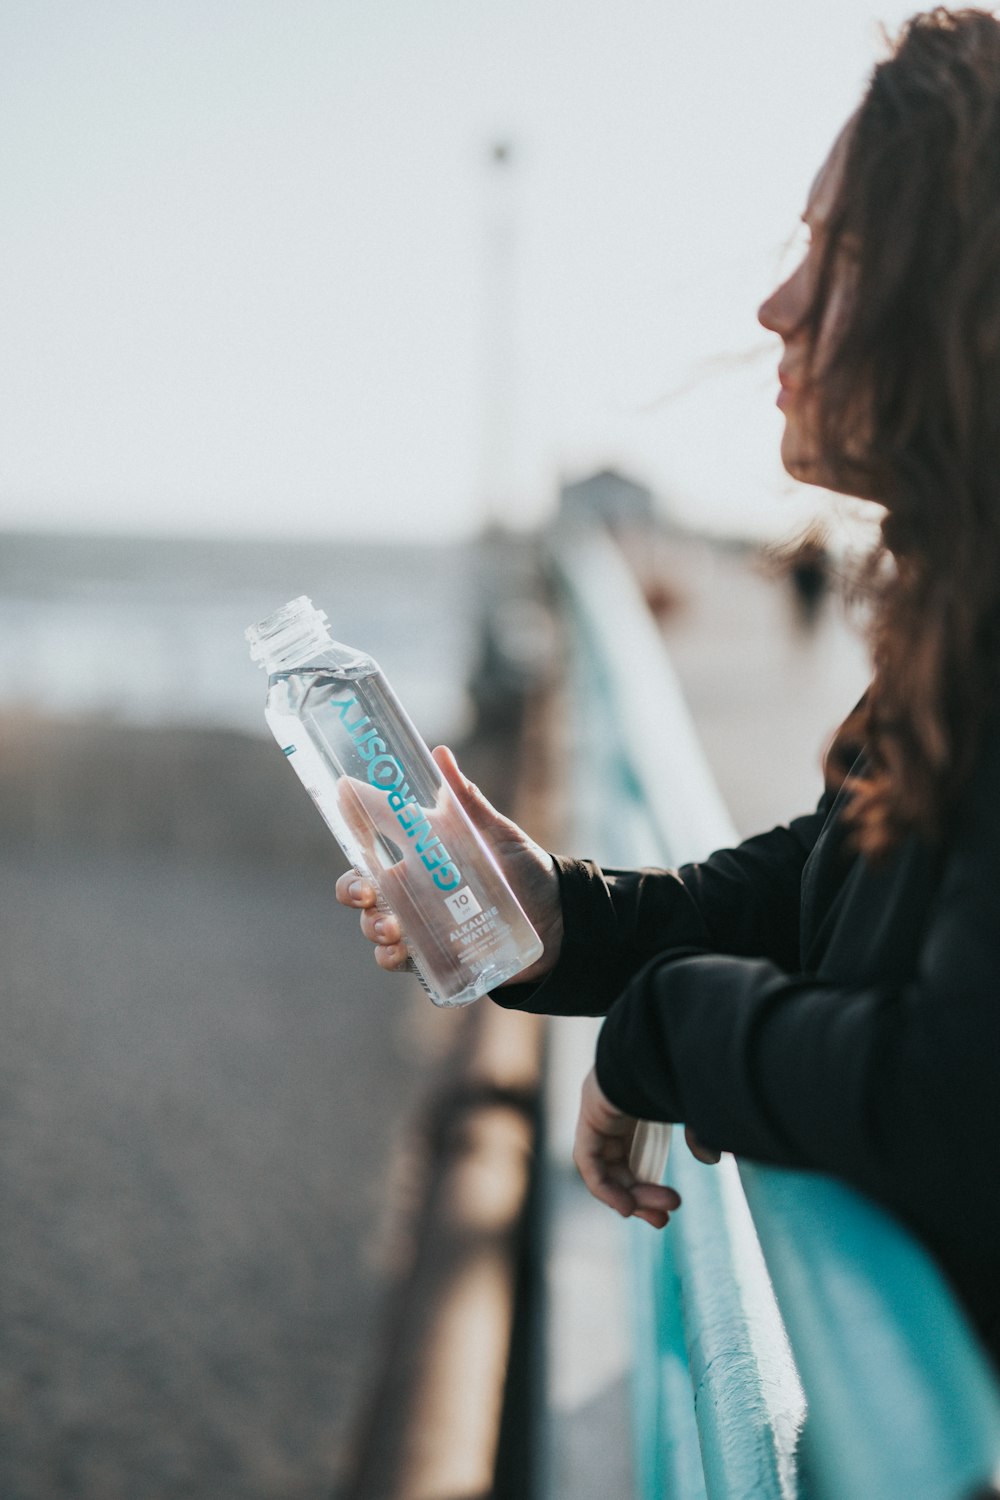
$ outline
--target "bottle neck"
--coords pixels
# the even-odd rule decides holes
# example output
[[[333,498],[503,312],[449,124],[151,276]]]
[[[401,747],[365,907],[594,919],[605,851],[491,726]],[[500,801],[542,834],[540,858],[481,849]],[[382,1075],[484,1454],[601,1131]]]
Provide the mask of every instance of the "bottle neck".
[[[300,596],[265,619],[247,629],[245,635],[250,645],[250,655],[269,675],[292,670],[313,660],[334,646],[325,613],[315,607],[307,596]]]

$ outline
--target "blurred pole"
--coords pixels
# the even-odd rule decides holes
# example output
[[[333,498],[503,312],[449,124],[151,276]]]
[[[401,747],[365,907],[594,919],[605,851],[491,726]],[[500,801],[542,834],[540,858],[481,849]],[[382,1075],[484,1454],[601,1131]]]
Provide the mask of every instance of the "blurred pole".
[[[489,147],[485,246],[484,251],[484,364],[481,489],[483,530],[510,523],[514,492],[514,458],[516,415],[516,244],[515,177],[512,159],[513,149],[509,141],[496,141]]]

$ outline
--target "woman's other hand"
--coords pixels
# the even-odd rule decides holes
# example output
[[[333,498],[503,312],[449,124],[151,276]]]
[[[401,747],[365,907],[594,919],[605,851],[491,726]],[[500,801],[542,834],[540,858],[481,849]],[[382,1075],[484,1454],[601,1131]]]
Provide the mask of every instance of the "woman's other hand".
[[[499,813],[462,772],[451,750],[441,745],[433,751],[435,761],[466,814],[489,847],[518,900],[543,943],[543,954],[535,963],[512,978],[509,983],[536,982],[554,966],[562,944],[563,926],[557,873],[552,858],[517,825]],[[376,893],[371,881],[351,870],[338,877],[335,896],[341,904],[360,911],[361,932],[374,946],[376,963],[385,971],[396,971],[406,966],[409,955],[399,919],[393,912],[376,909]]]
[[[593,1196],[625,1217],[636,1217],[659,1229],[665,1226],[672,1212],[680,1206],[680,1195],[670,1186],[638,1181],[629,1165],[629,1155],[637,1120],[617,1109],[604,1094],[598,1083],[595,1070],[591,1069],[582,1087],[580,1111],[576,1131],[573,1159],[586,1186]]]

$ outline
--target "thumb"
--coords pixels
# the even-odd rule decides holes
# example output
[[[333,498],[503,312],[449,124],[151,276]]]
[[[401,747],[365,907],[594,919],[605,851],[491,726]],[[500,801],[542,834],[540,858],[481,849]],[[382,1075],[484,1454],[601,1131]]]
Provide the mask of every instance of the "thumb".
[[[721,1159],[721,1152],[717,1149],[706,1145],[699,1140],[691,1126],[685,1126],[685,1139],[692,1154],[698,1161],[708,1165],[717,1165]]]
[[[453,753],[449,747],[442,745],[432,750],[433,757],[445,779],[476,828],[483,832],[495,828],[497,824],[506,822],[476,785],[469,780],[461,770]]]

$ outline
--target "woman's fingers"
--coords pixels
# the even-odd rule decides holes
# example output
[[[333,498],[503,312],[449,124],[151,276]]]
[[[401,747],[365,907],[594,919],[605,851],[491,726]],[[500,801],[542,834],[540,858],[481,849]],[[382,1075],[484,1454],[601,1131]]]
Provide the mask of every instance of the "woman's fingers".
[[[362,912],[360,923],[363,936],[371,942],[380,945],[391,945],[399,943],[402,937],[402,929],[399,920],[393,913],[378,910],[378,908],[370,908]]]
[[[584,1183],[595,1198],[612,1208],[623,1217],[637,1217],[657,1227],[663,1227],[681,1203],[680,1195],[670,1186],[637,1182],[633,1175],[609,1169],[598,1153],[586,1157],[582,1153],[575,1158]]]
[[[672,1187],[660,1186],[652,1193],[645,1191],[655,1185],[637,1183],[633,1191],[634,1207],[632,1216],[640,1219],[659,1229],[665,1227],[671,1215],[681,1204],[681,1197]]]
[[[442,774],[472,822],[482,833],[499,825],[509,823],[493,806],[476,785],[471,782],[462,772],[452,751],[448,746],[440,745],[433,750],[432,755]]]
[[[394,972],[409,965],[409,951],[403,939],[401,923],[393,912],[380,909],[377,905],[377,893],[372,882],[351,869],[340,876],[335,885],[336,898],[342,905],[360,911],[361,934],[374,945],[374,958],[379,967],[387,972]]]
[[[377,894],[371,881],[359,875],[356,870],[349,870],[339,877],[335,886],[336,900],[347,907],[364,909],[375,905]]]
[[[670,1186],[656,1186],[652,1194],[645,1191],[652,1184],[636,1184],[632,1191],[633,1205],[631,1216],[639,1218],[657,1228],[663,1228],[669,1220],[670,1214],[680,1207],[681,1201],[680,1195]]]
[[[393,972],[407,966],[409,957],[408,949],[404,943],[400,942],[384,946],[375,946],[374,951],[375,961],[381,969],[387,972]]]
[[[592,1069],[583,1084],[573,1157],[583,1181],[593,1196],[625,1217],[637,1217],[657,1228],[662,1228],[682,1200],[671,1186],[638,1181],[628,1164],[628,1155],[637,1122],[616,1108],[602,1092]]]
[[[339,877],[335,887],[336,899],[345,906],[360,910],[360,925],[363,936],[371,942],[380,946],[398,945],[402,938],[402,926],[395,913],[377,907],[377,893],[373,884],[364,877],[359,877],[356,871],[349,871]]]
[[[443,776],[470,820],[495,851],[521,850],[529,846],[531,841],[519,826],[495,808],[481,790],[464,775],[451,749],[440,744],[431,753]]]
[[[630,1217],[639,1219],[649,1224],[656,1229],[663,1229],[669,1221],[670,1213],[648,1210],[635,1209]]]

